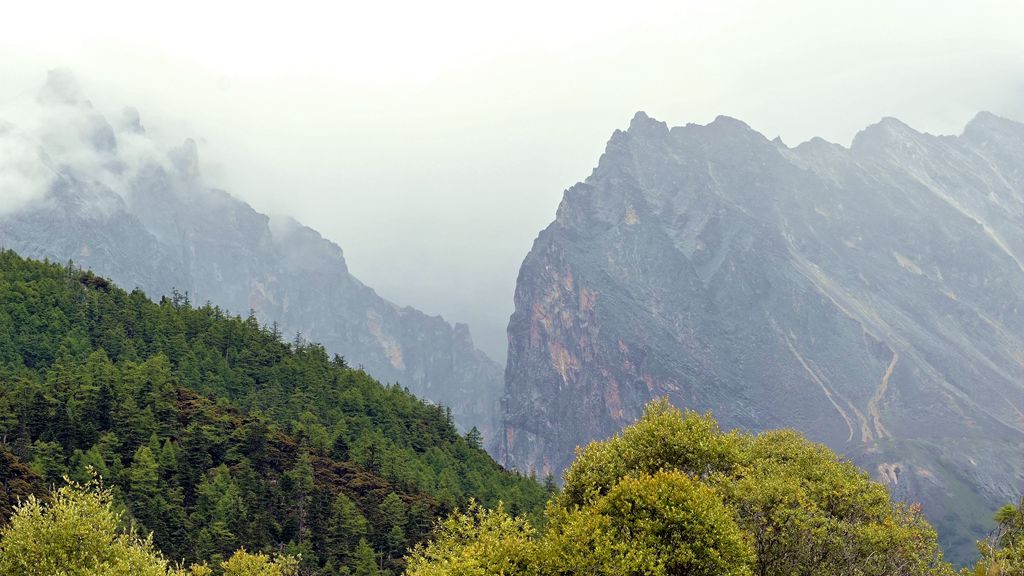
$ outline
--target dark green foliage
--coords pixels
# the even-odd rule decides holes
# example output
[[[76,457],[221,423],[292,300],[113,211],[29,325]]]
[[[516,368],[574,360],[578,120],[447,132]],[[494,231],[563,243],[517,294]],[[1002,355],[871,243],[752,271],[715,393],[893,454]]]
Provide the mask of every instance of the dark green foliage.
[[[0,517],[5,519],[10,517],[16,506],[30,496],[42,497],[46,491],[45,486],[41,479],[22,463],[4,446],[0,446],[0,478],[4,480],[0,484]]]
[[[105,280],[70,267],[27,261],[10,252],[0,252],[0,477],[9,500],[65,476],[85,481],[98,472],[133,519],[154,535],[154,543],[171,558],[219,564],[240,547],[255,551],[301,553],[303,574],[402,569],[402,553],[425,536],[436,517],[474,498],[490,506],[502,500],[511,508],[533,514],[541,510],[547,493],[535,481],[501,470],[479,446],[478,438],[458,435],[445,408],[425,404],[396,385],[384,386],[299,336],[290,345],[250,317],[242,319],[210,306],[195,308],[180,294],[153,304],[141,291],[124,292]]]
[[[361,539],[358,544],[355,553],[354,568],[352,572],[355,576],[377,576],[380,574],[375,553],[365,539]]]

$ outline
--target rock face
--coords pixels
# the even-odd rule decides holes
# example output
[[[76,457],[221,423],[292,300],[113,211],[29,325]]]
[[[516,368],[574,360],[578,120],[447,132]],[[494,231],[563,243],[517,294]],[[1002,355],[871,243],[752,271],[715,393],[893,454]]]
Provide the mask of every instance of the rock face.
[[[939,528],[948,556],[961,561],[973,554],[973,541],[988,529],[992,509],[1021,495],[1024,477],[1024,125],[982,113],[956,137],[924,135],[891,118],[861,131],[849,149],[817,139],[793,148],[769,140],[739,121],[722,116],[710,124],[670,128],[639,112],[625,132],[616,130],[591,177],[567,190],[553,223],[540,234],[520,269],[511,321],[500,457],[508,466],[558,475],[572,460],[575,446],[613,434],[638,417],[647,400],[666,395],[675,405],[714,413],[723,426],[757,430],[791,426],[849,456],[884,481],[902,498],[919,501]]]
[[[262,323],[276,322],[286,339],[299,332],[308,340],[316,341],[385,382],[398,382],[423,398],[451,407],[456,422],[464,429],[477,425],[486,438],[493,438],[498,419],[497,403],[501,388],[501,367],[474,347],[468,327],[388,302],[349,273],[340,247],[292,219],[267,217],[225,192],[207,187],[199,171],[196,145],[191,140],[170,151],[162,151],[147,138],[136,111],[130,110],[112,123],[82,99],[72,77],[54,72],[38,99],[38,113],[47,121],[28,136],[38,147],[35,160],[45,166],[48,176],[40,197],[0,216],[0,244],[27,257],[76,262],[128,288],[139,287],[155,298],[176,291],[187,294],[194,303],[210,302],[242,316],[253,310]]]

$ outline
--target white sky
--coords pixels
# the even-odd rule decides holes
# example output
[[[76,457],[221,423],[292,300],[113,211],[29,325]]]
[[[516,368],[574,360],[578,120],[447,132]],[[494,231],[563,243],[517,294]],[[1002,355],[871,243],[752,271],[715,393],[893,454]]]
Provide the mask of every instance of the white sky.
[[[640,109],[673,125],[708,121],[720,113],[740,118],[770,137],[780,135],[791,145],[816,135],[846,144],[860,128],[890,114],[928,132],[955,133],[978,109],[1024,120],[1024,1],[957,1],[699,0],[610,2],[473,1],[228,3],[208,1],[143,2],[19,2],[0,0],[0,108],[34,93],[51,67],[71,67],[100,110],[137,106],[150,133],[171,143],[190,135],[199,139],[206,177],[262,211],[291,214],[342,245],[353,273],[391,300],[471,324],[478,343],[500,361],[517,270],[538,231],[551,221],[563,189],[588,176],[610,134]]]

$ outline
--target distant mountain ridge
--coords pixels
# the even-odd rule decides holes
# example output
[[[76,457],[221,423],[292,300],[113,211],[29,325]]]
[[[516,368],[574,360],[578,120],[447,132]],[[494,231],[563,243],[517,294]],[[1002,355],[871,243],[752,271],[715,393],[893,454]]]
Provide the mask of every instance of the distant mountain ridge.
[[[138,287],[155,297],[177,290],[199,303],[207,301],[244,316],[252,309],[262,323],[276,322],[287,338],[298,332],[385,382],[398,382],[418,396],[451,407],[456,423],[464,430],[476,425],[488,440],[494,435],[502,368],[474,346],[468,327],[388,302],[349,273],[341,248],[291,218],[270,218],[223,191],[210,188],[200,175],[196,142],[190,140],[170,151],[161,150],[147,137],[137,112],[130,109],[110,121],[84,100],[71,74],[54,70],[37,99],[44,126],[32,134],[39,163],[50,176],[40,197],[12,211],[0,210],[0,244],[27,257],[76,262],[129,288]]]
[[[987,532],[992,509],[1024,492],[1024,194],[1024,125],[982,112],[957,137],[922,134],[891,118],[861,131],[849,149],[817,138],[794,148],[771,141],[738,120],[721,116],[707,126],[670,127],[638,112],[627,131],[616,131],[591,176],[566,191],[554,222],[539,234],[520,271],[510,325],[500,457],[508,466],[558,475],[572,459],[574,447],[613,434],[638,417],[649,399],[666,395],[677,406],[713,411],[723,426],[759,430],[791,426],[847,455],[886,482],[897,496],[920,501],[940,530],[947,555],[959,561],[973,555],[974,540]]]

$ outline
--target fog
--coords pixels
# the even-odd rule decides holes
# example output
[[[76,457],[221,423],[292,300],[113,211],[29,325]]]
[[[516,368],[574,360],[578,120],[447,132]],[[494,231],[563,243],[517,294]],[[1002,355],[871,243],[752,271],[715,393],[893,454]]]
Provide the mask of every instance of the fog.
[[[979,109],[1024,120],[1024,4],[1014,1],[764,2],[727,0],[617,3],[467,2],[340,4],[326,9],[317,2],[291,2],[270,10],[247,4],[172,3],[159,13],[128,2],[34,3],[7,8],[0,29],[0,193],[5,208],[29,201],[46,178],[23,152],[38,132],[30,103],[50,68],[67,67],[75,72],[86,96],[103,113],[134,105],[151,137],[170,146],[190,137],[197,139],[205,178],[265,212],[289,214],[343,246],[352,273],[393,301],[470,324],[479,345],[501,362],[517,270],[535,235],[552,220],[563,189],[588,176],[610,134],[640,109],[672,125],[708,121],[721,113],[738,117],[771,138],[779,135],[791,146],[816,135],[846,145],[858,130],[884,116],[895,116],[922,131],[956,134]]]

